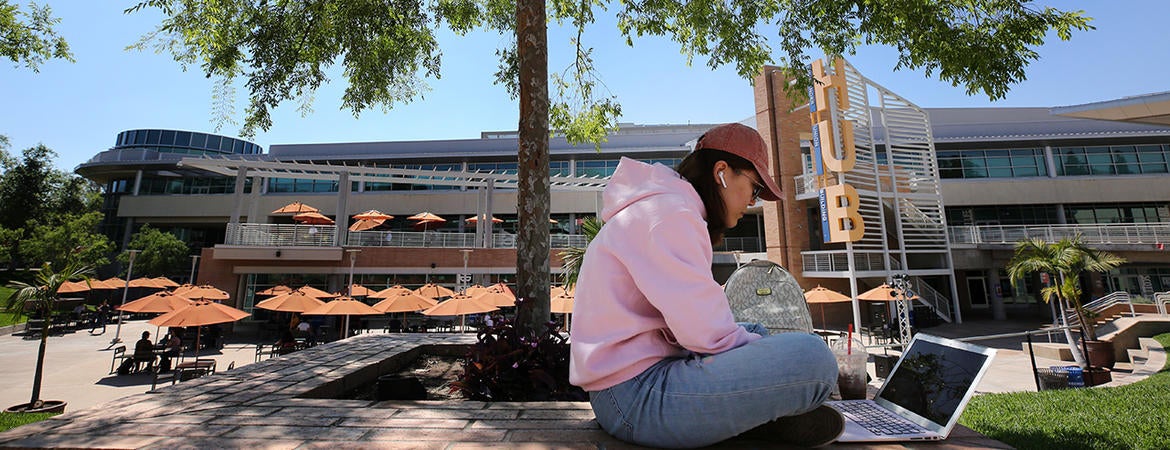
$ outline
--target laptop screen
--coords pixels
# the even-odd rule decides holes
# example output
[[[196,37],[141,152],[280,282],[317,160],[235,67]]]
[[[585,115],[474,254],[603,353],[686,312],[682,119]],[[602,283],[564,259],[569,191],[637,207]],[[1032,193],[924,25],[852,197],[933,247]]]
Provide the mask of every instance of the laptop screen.
[[[878,398],[884,399],[938,424],[947,424],[951,417],[960,406],[966,394],[980,372],[988,355],[964,350],[917,338],[902,358],[898,366],[887,381]]]

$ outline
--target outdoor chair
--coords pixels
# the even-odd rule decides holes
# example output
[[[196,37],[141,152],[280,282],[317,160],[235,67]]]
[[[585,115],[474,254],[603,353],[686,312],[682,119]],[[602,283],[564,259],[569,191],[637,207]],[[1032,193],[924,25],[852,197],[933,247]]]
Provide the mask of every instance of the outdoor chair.
[[[109,374],[114,374],[120,362],[131,357],[126,355],[126,345],[122,345],[114,348],[113,353]]]

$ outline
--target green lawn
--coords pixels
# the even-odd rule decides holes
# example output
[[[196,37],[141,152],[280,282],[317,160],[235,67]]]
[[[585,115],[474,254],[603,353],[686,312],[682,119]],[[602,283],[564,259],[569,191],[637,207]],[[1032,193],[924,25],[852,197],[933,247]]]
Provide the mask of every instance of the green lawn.
[[[1076,389],[984,395],[973,398],[960,420],[962,424],[982,434],[1021,449],[1065,450],[1072,449],[1170,449],[1170,427],[1166,426],[1170,410],[1166,405],[1170,398],[1170,364],[1155,375],[1130,385],[1111,388]],[[1170,333],[1154,336],[1165,348],[1170,348]]]
[[[19,426],[44,420],[56,415],[55,413],[8,413],[0,412],[0,433]]]
[[[14,290],[14,289],[4,286],[0,286],[0,326],[6,326],[15,323],[24,323],[28,318],[24,316],[16,317],[15,313],[9,312],[3,309],[9,297]]]

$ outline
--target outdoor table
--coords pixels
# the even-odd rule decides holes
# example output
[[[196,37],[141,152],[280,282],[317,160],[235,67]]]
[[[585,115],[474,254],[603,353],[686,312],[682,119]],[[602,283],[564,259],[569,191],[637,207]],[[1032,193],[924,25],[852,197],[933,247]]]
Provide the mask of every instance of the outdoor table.
[[[175,379],[180,381],[184,380],[184,372],[190,371],[192,373],[191,378],[199,377],[208,374],[215,374],[216,361],[211,359],[197,359],[199,360],[183,362],[174,367],[175,372]]]

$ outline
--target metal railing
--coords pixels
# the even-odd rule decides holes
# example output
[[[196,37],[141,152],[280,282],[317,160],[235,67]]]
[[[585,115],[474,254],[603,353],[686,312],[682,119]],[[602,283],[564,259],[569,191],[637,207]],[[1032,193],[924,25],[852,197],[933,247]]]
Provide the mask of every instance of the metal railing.
[[[245,223],[235,224],[229,223],[226,230],[225,239],[225,244],[232,245],[263,246],[279,246],[283,247],[294,246],[335,246],[336,225],[272,224]]]
[[[339,246],[335,241],[336,225],[269,224],[249,223],[228,224],[226,231],[225,244],[247,246],[317,246],[322,247]],[[480,246],[477,242],[475,233],[372,231],[348,232],[345,245],[368,247],[421,247],[444,248],[475,248]],[[550,236],[550,248],[557,249],[572,247],[583,247],[587,245],[586,237],[582,235],[555,234]],[[492,248],[516,248],[516,236],[505,233],[492,234]]]
[[[919,302],[931,308],[940,318],[949,323],[953,322],[952,307],[951,300],[945,295],[935,289],[919,277],[913,277],[910,291],[912,295],[918,296]]]
[[[848,254],[843,251],[809,251],[801,253],[804,272],[821,271],[843,272],[849,270],[848,263]],[[887,261],[893,263],[893,259],[888,258],[886,253],[882,251],[858,251],[854,250],[855,271],[882,271],[887,270]]]
[[[988,244],[1011,245],[1023,240],[1033,238],[1041,238],[1047,241],[1057,241],[1063,238],[1071,238],[1079,235],[1087,244],[1155,244],[1170,241],[1170,223],[1137,223],[1132,224],[1082,225],[1000,225],[954,226],[949,227],[949,235],[952,244]]]
[[[759,237],[725,237],[720,245],[714,248],[715,251],[754,253],[766,252],[766,250]]]
[[[1167,315],[1167,304],[1170,304],[1170,290],[1165,292],[1158,292],[1154,294],[1154,299],[1153,299],[1158,311],[1162,315]]]
[[[1119,304],[1128,304],[1130,310],[1131,316],[1137,316],[1130,295],[1127,291],[1116,291],[1082,305],[1085,310],[1089,312],[1090,316],[1096,316],[1111,306]],[[1066,323],[1070,326],[1080,326],[1080,322],[1077,316],[1075,309],[1068,309],[1064,312]]]

